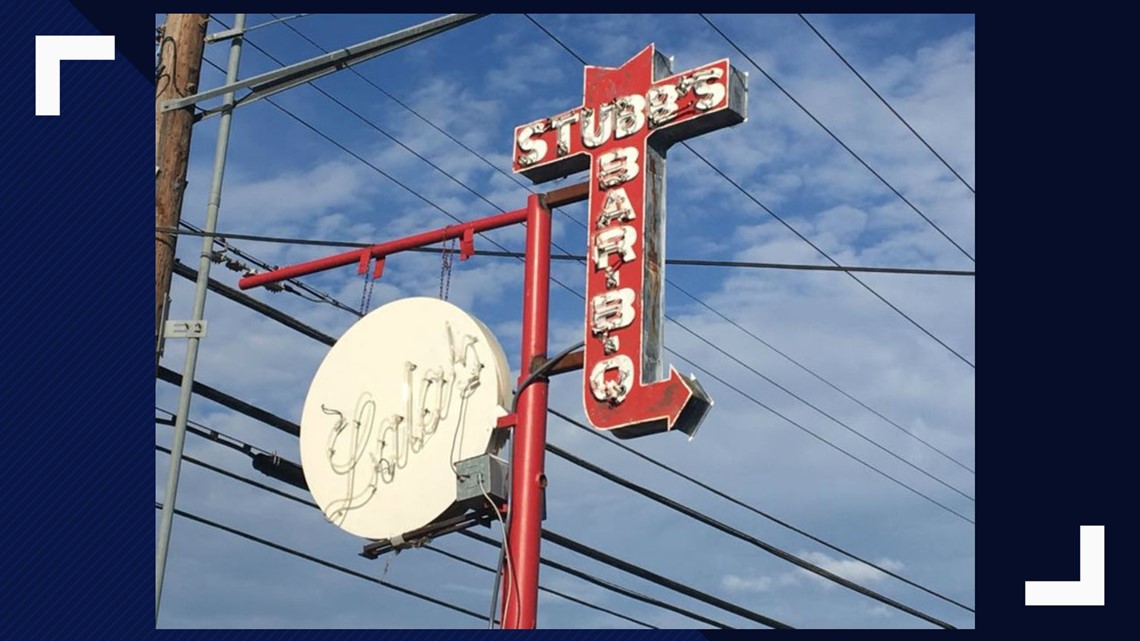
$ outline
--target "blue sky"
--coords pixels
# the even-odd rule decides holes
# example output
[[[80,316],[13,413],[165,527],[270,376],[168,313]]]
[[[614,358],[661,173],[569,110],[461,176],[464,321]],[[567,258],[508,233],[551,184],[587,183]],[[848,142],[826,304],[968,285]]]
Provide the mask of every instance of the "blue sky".
[[[690,141],[693,147],[842,264],[972,270],[972,264],[835,143],[697,16],[548,15],[537,20],[593,64],[618,66],[652,41],[683,70],[724,57],[750,74],[749,121]],[[974,601],[974,527],[861,466],[707,376],[698,375],[717,403],[695,441],[665,433],[627,444],[815,534],[968,604]],[[974,371],[842,274],[670,266],[668,277],[726,316],[971,467],[974,456]],[[840,588],[826,586],[770,556],[548,456],[548,528],[798,627],[911,627],[925,624]],[[262,101],[236,111],[218,229],[239,233],[375,242],[448,224],[449,218]],[[494,15],[358,66],[358,71],[504,170],[509,170],[513,127],[580,105],[583,66],[521,15]],[[159,627],[479,627],[474,620],[181,519],[176,520]],[[974,255],[974,197],[892,116],[795,15],[709,16],[780,83],[966,250]],[[975,171],[974,16],[811,15],[812,22],[972,185]],[[827,264],[823,258],[679,145],[668,154],[668,257]],[[297,422],[308,383],[328,348],[213,295],[206,306],[211,329],[199,356],[198,379]],[[743,511],[552,418],[551,442],[866,585],[960,626],[973,626],[972,616]],[[380,577],[386,563],[357,557],[362,542],[327,523],[320,513],[184,464],[179,507]],[[668,314],[772,379],[973,497],[974,477],[821,383],[671,287],[665,301]],[[460,219],[490,215],[493,208],[306,85],[276,96],[279,103]],[[504,210],[524,206],[526,191],[347,71],[318,80],[316,84]],[[813,431],[971,518],[974,504],[883,453],[669,323],[665,343],[693,362],[667,357],[684,374],[704,367]],[[975,295],[973,278],[863,275],[869,285],[974,363]],[[522,269],[517,260],[485,257],[455,264],[449,298],[490,325],[517,368]],[[483,613],[487,609],[492,577],[424,550],[411,550],[391,559],[386,578]],[[312,15],[289,23],[326,48],[347,46],[436,16]],[[372,307],[405,296],[438,295],[440,260],[432,254],[394,256],[373,292]],[[297,440],[196,397],[191,419],[297,461]],[[544,569],[542,583],[665,627],[692,627],[691,621]],[[183,219],[202,224],[218,121],[210,118],[195,128]],[[547,544],[543,554],[738,626],[749,624]],[[258,291],[253,295],[336,337],[352,325],[353,315],[291,296]],[[622,627],[625,622],[543,594],[539,614],[541,627]],[[551,351],[582,339],[583,301],[553,285]],[[320,53],[283,25],[253,31],[248,39],[288,64]],[[363,281],[350,267],[306,279],[354,307],[360,304]],[[267,483],[239,454],[189,436],[187,453]],[[290,264],[329,253],[329,249],[235,242],[243,249],[271,263]],[[580,418],[581,377],[576,374],[554,379],[550,406]],[[556,213],[554,241],[574,254],[585,251],[585,230]],[[496,551],[451,535],[438,546],[491,565]],[[189,318],[193,286],[175,277],[171,318]],[[248,45],[242,54],[242,77],[279,66]],[[558,262],[554,277],[581,293],[584,279],[579,263]],[[185,346],[172,339],[162,364],[180,372]],[[489,234],[512,250],[522,250],[521,228]],[[177,390],[157,383],[155,404],[173,411]],[[182,262],[196,262],[198,239],[184,238],[177,249]],[[156,453],[156,499],[161,500],[168,458]],[[201,86],[216,87],[224,78],[207,64]],[[224,67],[226,46],[212,45],[207,57]],[[238,275],[215,267],[214,277],[232,284]],[[169,427],[157,426],[156,443],[169,444]],[[584,203],[563,210],[581,222]],[[248,25],[271,19],[251,14]]]

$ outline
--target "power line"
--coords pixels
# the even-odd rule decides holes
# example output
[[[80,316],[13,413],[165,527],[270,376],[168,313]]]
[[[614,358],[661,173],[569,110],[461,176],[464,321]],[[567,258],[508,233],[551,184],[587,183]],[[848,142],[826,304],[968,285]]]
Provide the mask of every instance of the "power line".
[[[681,144],[744,195],[772,216],[784,226],[819,253],[835,266],[840,266],[837,261],[773,211],[693,148],[686,143]],[[853,273],[847,272],[849,276],[865,289],[921,331],[970,367],[976,369],[975,365],[961,354],[880,294]]]
[[[688,616],[696,620],[718,627],[727,628],[725,625],[675,606],[665,603],[615,584],[600,580],[587,574],[564,565],[543,559],[542,563],[620,594]],[[249,479],[189,456],[185,456],[184,460],[219,474],[290,500],[299,504],[319,510],[316,504],[264,484]],[[462,531],[460,533],[495,547],[500,545],[491,539],[475,534]],[[205,434],[215,432],[198,424],[203,430],[192,430],[191,433],[203,438],[210,438]],[[587,605],[624,618],[629,617],[589,604]],[[169,449],[156,444],[154,449],[169,454]],[[540,586],[540,588],[560,596],[564,595]],[[653,627],[635,619],[629,619],[652,628]],[[209,439],[223,445],[227,443]],[[470,565],[474,562],[463,560]],[[225,437],[233,441],[238,441],[230,437]],[[447,554],[440,550],[436,551]]]
[[[620,442],[605,438],[602,434],[555,409],[549,409],[550,413],[568,423],[635,456],[690,482],[713,494],[828,548],[858,561],[935,597],[973,613],[976,609],[915,582],[873,562],[837,546],[746,503],[654,459]],[[188,421],[190,432],[200,437],[237,450],[249,455],[253,449],[268,452],[196,422]],[[317,505],[271,487],[263,485],[184,455],[185,460],[240,481],[266,490],[313,508],[319,509]],[[155,407],[160,411],[174,416],[171,411]],[[167,449],[156,444],[156,449],[168,453]]]
[[[665,318],[672,321],[687,332],[716,351],[812,409],[833,422],[918,472],[973,502],[973,497],[884,446],[868,436],[777,382],[722,348],[713,343],[703,336],[680,323],[666,314]]]
[[[539,585],[540,590],[591,609],[602,612],[646,628],[653,629],[659,628],[648,623],[602,606],[597,605],[557,590]],[[428,544],[423,548],[433,552],[487,572],[497,573],[496,568],[470,560],[458,555]]]
[[[360,317],[360,312],[347,305],[325,292],[309,285],[298,279],[288,279],[283,286],[283,290],[309,301],[327,304]],[[219,245],[226,251],[231,252],[265,270],[273,269],[273,266],[231,244],[223,237],[213,233],[215,245]],[[172,231],[169,233],[180,233],[186,235],[208,235],[205,231],[181,219],[180,224],[190,230],[189,232],[183,231]],[[310,298],[291,288],[290,284],[298,289],[307,293],[314,298]]]
[[[702,155],[686,142],[680,143],[744,195],[781,223],[798,237],[808,244],[836,267],[840,267],[839,263],[760,201]],[[976,367],[971,362],[908,315],[852,273],[847,274],[893,310],[972,368]],[[528,14],[523,15],[534,24],[558,45],[583,64],[588,64],[583,58]]]
[[[972,194],[976,193],[974,187],[969,184],[908,122],[865,78],[819,31],[803,14],[799,12],[798,16],[819,38],[847,67],[896,117]]]
[[[242,401],[229,396],[219,391],[208,388],[211,393],[224,400],[219,400],[222,404],[242,412],[265,423],[294,435],[299,434],[300,429],[297,425],[254,406],[250,406]],[[587,469],[620,484],[641,494],[659,502],[666,501],[664,504],[676,510],[682,511],[691,509],[680,505],[662,496],[628,482],[619,481],[619,477],[579,459],[568,453],[557,448],[551,444],[547,444],[546,449],[559,456],[586,468]],[[878,472],[889,479],[900,484],[923,497],[966,520],[972,523],[969,519],[932,499],[911,487],[890,476],[826,440],[794,422],[756,400],[752,399],[753,401],[769,410],[819,439],[822,440],[852,458]],[[755,544],[759,544],[762,548],[779,556],[781,555],[769,550],[765,546],[772,547],[776,550],[778,549],[771,546],[730,527],[704,516],[703,514],[693,512],[694,518],[734,536],[741,536],[748,537],[746,540]],[[162,367],[160,371],[160,377],[169,382],[176,384],[180,383],[180,376]],[[200,387],[206,387],[195,380],[193,388],[195,392],[199,392]],[[851,588],[858,590],[867,590],[856,584],[849,582],[853,586],[858,586]],[[704,371],[723,383],[728,384],[718,377],[702,369]],[[916,610],[914,615],[923,618],[926,616]],[[742,394],[744,393],[730,385],[729,387]],[[799,559],[789,554],[789,556],[804,563],[808,563]],[[571,420],[562,415],[558,415],[565,420]],[[847,580],[840,577],[836,577],[843,581]],[[789,553],[780,550],[784,555]],[[904,608],[909,608],[909,606],[901,606]],[[868,590],[873,594],[878,594]],[[576,425],[582,425],[575,422]],[[694,366],[698,367],[694,362]]]
[[[185,454],[183,460],[192,464],[251,486],[274,494],[305,506],[319,509],[317,505],[289,493],[255,481]],[[170,455],[170,450],[156,443],[155,450]],[[192,433],[201,436],[197,431]]]
[[[768,405],[729,382],[674,350],[666,347],[666,351],[687,362],[699,371],[719,382],[746,399],[763,408],[797,428],[885,478],[955,516],[971,525],[975,524],[974,520],[953,509],[901,480],[891,475],[811,430]]]
[[[676,613],[691,619],[719,629],[732,629],[731,626],[647,595],[599,578],[588,573],[547,558],[540,558],[540,564],[557,570],[621,595]],[[498,548],[498,543],[489,538],[474,532],[463,530],[459,534]]]
[[[548,442],[546,449],[557,456],[650,499],[723,532],[752,544],[780,558],[827,579],[895,608],[932,623],[945,627],[953,627],[931,616],[909,607],[839,576],[743,532],[625,479],[590,463]],[[267,416],[277,420],[271,425],[294,435],[299,433],[300,427],[257,407]],[[288,424],[284,427],[279,427],[276,423]],[[195,381],[195,388],[200,384]],[[764,616],[753,613],[757,617]],[[569,420],[562,416],[558,417]]]
[[[346,147],[321,130],[280,105],[271,98],[265,97],[265,101],[303,126],[359,161],[423,202],[457,222],[464,222],[434,202],[384,171],[374,164]],[[583,295],[551,275],[550,280],[564,289],[574,294],[582,299]],[[506,247],[482,233],[478,233],[480,237],[502,250],[507,251]],[[216,68],[218,67],[207,60],[202,59]],[[361,314],[354,309],[354,313]]]
[[[205,462],[190,456],[184,456],[183,460],[215,473],[319,511],[319,506],[312,502]],[[600,611],[647,628],[656,629],[653,625],[610,609],[589,602],[551,588],[540,585],[538,589],[591,609]],[[430,544],[423,547],[437,553],[472,566],[495,573],[495,569],[432,546]],[[217,433],[205,427],[205,429],[191,432],[203,438],[208,438],[207,433]],[[170,450],[160,445],[155,444],[155,450],[170,455]],[[224,441],[209,439],[224,445]],[[225,437],[237,441],[232,437]]]
[[[240,411],[248,416],[254,417],[252,412],[247,408],[252,407],[256,410],[256,415],[262,417],[256,419],[270,426],[295,436],[299,435],[300,430],[300,426],[285,419],[277,416],[263,409],[250,406],[249,404],[219,392],[213,390],[215,394],[220,394],[224,397],[231,399],[225,402],[219,401],[222,404],[233,409],[244,406]],[[699,593],[704,596],[695,597],[703,600],[707,603],[723,603],[735,608],[740,608],[711,596],[704,593]],[[160,378],[174,384],[179,384],[172,377],[181,377],[167,369]],[[740,615],[762,623],[768,618],[762,615],[749,611],[750,615]],[[201,387],[206,387],[195,380],[193,389],[196,394]],[[625,562],[612,557],[606,557],[613,559],[614,562],[625,564]],[[670,580],[659,576],[663,581],[670,582]],[[230,407],[230,403],[234,404],[234,407]],[[688,592],[683,591],[682,593],[688,594]],[[691,591],[691,588],[684,589]],[[498,547],[498,542],[494,544]],[[779,622],[774,622],[780,626]],[[766,622],[765,625],[771,625]],[[716,607],[724,607],[719,605]]]
[[[975,474],[974,470],[953,456],[945,452],[868,405],[801,363],[740,324],[712,307],[680,286],[669,282],[680,292],[701,305],[763,345],[849,399],[911,437],[970,473]]]
[[[507,172],[478,152],[471,148],[454,136],[431,121],[407,104],[364,75],[355,67],[348,67],[348,71],[356,76],[432,128],[480,160],[489,167],[511,180],[516,184],[534,194],[534,190],[512,174]],[[286,24],[285,26],[320,51],[327,53],[329,51],[292,25]]]
[[[644,579],[749,620],[777,629],[794,629],[790,625],[747,609],[645,569],[553,532],[544,528],[541,533],[543,539],[587,557],[607,564]]]
[[[730,38],[704,14],[697,14],[713,29],[765,76],[773,85],[807,115],[843,148],[878,179],[885,186],[972,262],[976,262],[974,257],[956,242],[872,167],[785,89],[760,65]]]
[[[909,275],[956,276],[976,277],[976,272],[972,270],[955,270],[862,266],[838,266],[748,261],[735,261],[700,259],[666,258],[666,265],[760,269],[876,273]],[[349,241],[325,240],[218,232],[212,234],[161,227],[156,227],[156,232],[190,236],[214,236],[232,239],[288,245],[348,248],[364,248],[372,245],[368,243]],[[475,255],[491,257],[525,258],[524,252],[478,250]],[[584,262],[587,256],[566,254],[551,254],[551,260]],[[443,248],[412,248],[403,251],[438,254]]]
[[[619,441],[605,437],[602,433],[585,425],[554,409],[549,409],[551,414],[574,426],[643,460],[686,480],[711,493],[789,530],[801,535],[834,551],[849,557],[935,597],[973,613],[975,609],[902,576],[891,570],[835,545],[764,511],[727,494],[697,479],[642,453]]]
[[[379,133],[447,178],[498,211],[506,213],[506,209],[498,205],[415,150],[368,118],[358,112],[317,85],[311,80],[308,85],[375,131]],[[246,43],[276,63],[284,65],[282,61],[247,38]],[[551,244],[565,254],[570,253],[552,240]]]
[[[603,478],[641,495],[691,518],[748,543],[809,572],[891,607],[946,629],[954,629],[952,625],[849,580],[766,542],[743,532],[705,514],[630,481],[616,474],[603,469],[551,444],[547,443],[547,450],[556,455]]]
[[[279,18],[279,17],[273,14],[269,14],[275,19],[273,20],[264,22],[244,29],[242,33],[243,35],[251,31],[276,24],[283,24],[293,20],[311,15],[307,13],[302,13]]]
[[[398,585],[319,558],[243,531],[176,508],[173,513],[182,517],[234,535],[270,548],[355,577],[376,584],[383,586],[404,594],[477,619],[482,620],[483,616],[470,610]],[[155,501],[155,509],[162,509],[162,503]]]
[[[797,428],[892,482],[965,521],[973,525],[973,520],[882,470],[811,430],[783,414],[681,354],[670,348],[665,348],[668,352],[689,363],[694,367],[753,403],[765,409]],[[234,404],[234,409],[256,419],[295,435],[299,433],[299,428],[291,423],[232,397],[195,380],[193,391],[222,404],[230,403]],[[158,372],[159,378],[176,384],[182,380],[180,375],[165,368],[160,368]],[[334,341],[325,344],[332,345]]]
[[[210,277],[207,282],[208,289],[230,300],[234,301],[294,330],[327,345],[331,346],[336,341],[332,337],[311,327],[280,311]],[[173,265],[173,273],[191,281],[197,281],[197,271],[176,260]]]

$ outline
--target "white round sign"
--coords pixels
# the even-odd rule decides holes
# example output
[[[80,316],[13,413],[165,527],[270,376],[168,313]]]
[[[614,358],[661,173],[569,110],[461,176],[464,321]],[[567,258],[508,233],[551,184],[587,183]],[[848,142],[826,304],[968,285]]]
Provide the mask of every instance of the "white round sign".
[[[347,532],[373,539],[388,539],[427,525],[450,508],[456,500],[455,462],[494,450],[493,433],[498,418],[505,415],[511,399],[510,370],[502,347],[484,324],[451,303],[433,298],[408,298],[385,304],[356,322],[327,354],[312,382],[303,409],[300,440],[302,466],[310,491],[327,518]]]

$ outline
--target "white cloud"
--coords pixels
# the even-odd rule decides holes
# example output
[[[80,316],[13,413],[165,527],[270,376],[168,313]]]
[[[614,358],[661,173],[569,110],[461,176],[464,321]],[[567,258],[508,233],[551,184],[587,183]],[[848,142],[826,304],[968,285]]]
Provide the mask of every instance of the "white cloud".
[[[761,592],[769,590],[773,586],[773,581],[770,577],[764,576],[756,578],[743,578],[734,574],[729,574],[722,577],[721,583],[726,590],[738,592]]]

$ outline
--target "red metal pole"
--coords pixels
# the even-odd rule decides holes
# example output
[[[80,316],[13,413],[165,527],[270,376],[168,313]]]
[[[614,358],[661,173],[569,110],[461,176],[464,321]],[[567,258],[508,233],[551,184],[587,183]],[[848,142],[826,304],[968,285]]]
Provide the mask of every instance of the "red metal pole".
[[[513,434],[511,473],[510,525],[508,538],[510,561],[504,569],[504,583],[502,627],[509,629],[533,629],[536,624],[543,492],[546,482],[544,471],[548,383],[538,379],[521,392],[517,404],[517,423]],[[526,263],[525,267],[520,382],[529,375],[536,363],[545,359],[547,350],[550,274],[551,214],[537,195],[530,195],[527,208]]]
[[[454,238],[463,237],[465,233],[475,234],[519,223],[528,219],[528,209],[521,209],[449,226],[431,231],[346,252],[246,277],[239,280],[239,288],[244,290],[355,263],[362,264],[362,270],[367,268],[368,258],[383,258],[394,253],[424,246]]]

